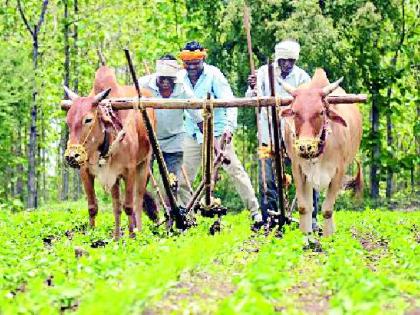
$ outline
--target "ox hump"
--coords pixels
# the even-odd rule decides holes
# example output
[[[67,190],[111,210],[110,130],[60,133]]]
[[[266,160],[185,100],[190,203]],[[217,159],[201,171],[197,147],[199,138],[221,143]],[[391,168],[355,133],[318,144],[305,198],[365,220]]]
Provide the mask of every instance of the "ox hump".
[[[111,90],[116,90],[118,86],[117,79],[115,73],[113,69],[106,66],[101,66],[96,72],[95,76],[94,89],[94,93],[97,94],[109,88],[113,89]]]
[[[328,79],[325,71],[321,68],[317,68],[315,71],[310,83],[310,88],[322,88],[326,86],[330,83]]]

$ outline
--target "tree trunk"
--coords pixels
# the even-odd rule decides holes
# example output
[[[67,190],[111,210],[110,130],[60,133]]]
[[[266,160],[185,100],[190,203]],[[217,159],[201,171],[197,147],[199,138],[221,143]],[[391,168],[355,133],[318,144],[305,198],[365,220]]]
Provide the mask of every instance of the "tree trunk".
[[[392,122],[390,105],[391,88],[388,88],[388,99],[389,107],[386,114],[387,134],[387,144],[388,148],[392,148],[393,144],[392,127],[393,129]],[[393,171],[392,167],[388,162],[387,169],[386,190],[386,197],[388,200],[391,199],[393,186]],[[391,154],[393,158],[393,152],[391,149]]]
[[[73,32],[73,75],[74,79],[73,84],[73,89],[77,94],[78,90],[78,85],[79,83],[78,78],[79,52],[77,44],[78,44],[78,27],[76,23],[72,26],[74,27]],[[82,190],[82,185],[80,177],[80,170],[73,170],[73,200],[77,200],[80,198]],[[74,19],[77,19],[79,10],[78,5],[78,0],[74,0],[73,5],[74,15]]]
[[[38,205],[38,199],[37,180],[36,175],[37,161],[36,159],[37,143],[37,87],[36,80],[34,80],[33,87],[32,100],[31,119],[29,140],[28,157],[28,199],[27,204],[28,208],[36,208]],[[37,72],[38,52],[38,40],[37,31],[35,28],[33,35],[33,66],[35,77]]]
[[[21,18],[32,38],[33,48],[33,70],[34,74],[32,102],[31,117],[28,153],[28,180],[27,184],[28,190],[28,195],[27,206],[30,208],[36,208],[38,205],[38,192],[36,172],[37,170],[37,162],[36,158],[37,148],[37,83],[36,78],[38,66],[38,36],[40,28],[43,23],[49,0],[44,0],[42,6],[40,17],[36,25],[32,28],[25,16],[20,0],[17,0],[18,10],[20,14]]]
[[[374,90],[372,93],[372,103],[371,120],[372,118],[371,127],[371,137],[373,141],[371,152],[371,158],[372,160],[370,176],[371,190],[371,197],[376,200],[379,196],[379,180],[378,173],[380,166],[379,162],[380,154],[380,148],[379,125],[379,91]]]
[[[19,196],[19,197],[23,202],[23,185],[24,187],[23,181],[23,177],[24,171],[22,163],[19,163],[17,167],[17,177],[15,191],[15,195]],[[22,126],[20,122],[19,124],[17,149],[16,154],[19,159],[23,156],[22,147],[24,144],[24,142],[22,138]]]
[[[60,144],[61,150],[60,154],[61,168],[62,186],[60,200],[68,200],[69,192],[69,168],[65,166],[64,155],[66,149],[68,138],[68,132],[66,124],[62,124]],[[64,34],[64,53],[65,57],[64,62],[64,85],[69,87],[70,75],[70,52],[69,37],[68,4],[68,0],[63,0],[64,10],[64,26],[63,30]],[[64,93],[64,98],[68,99],[66,93]]]

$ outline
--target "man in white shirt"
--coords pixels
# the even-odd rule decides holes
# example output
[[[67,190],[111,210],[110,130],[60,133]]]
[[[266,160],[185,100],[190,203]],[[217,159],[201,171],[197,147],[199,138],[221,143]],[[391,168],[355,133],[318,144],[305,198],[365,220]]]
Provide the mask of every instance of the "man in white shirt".
[[[273,169],[272,151],[273,143],[273,132],[271,124],[271,112],[265,106],[261,111],[260,118],[261,142],[263,147],[261,151],[268,153],[270,157],[260,158],[259,167],[259,181],[260,201],[263,219],[265,222],[268,216],[267,210],[277,211],[277,192]],[[300,46],[295,40],[283,40],[275,46],[275,60],[273,64],[274,70],[276,95],[282,97],[290,97],[281,84],[282,80],[294,87],[298,87],[304,83],[310,81],[310,76],[302,69],[295,64],[298,59],[300,51]],[[268,64],[258,68],[257,75],[250,75],[248,79],[249,87],[246,96],[271,96],[268,72]],[[318,206],[318,193],[314,192],[314,201],[313,224],[316,225],[316,218]],[[262,162],[265,166],[265,181],[266,187],[263,186]]]

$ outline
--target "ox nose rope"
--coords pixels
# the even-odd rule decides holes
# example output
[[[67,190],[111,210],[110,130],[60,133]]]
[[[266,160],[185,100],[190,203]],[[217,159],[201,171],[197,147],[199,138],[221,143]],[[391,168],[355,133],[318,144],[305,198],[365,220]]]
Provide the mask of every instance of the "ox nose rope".
[[[288,125],[292,132],[292,136],[294,137],[294,146],[295,150],[299,152],[300,146],[307,147],[316,147],[318,151],[311,153],[312,152],[301,154],[301,157],[308,159],[318,158],[324,151],[327,139],[328,134],[332,132],[329,119],[328,117],[328,113],[330,105],[324,96],[322,100],[325,107],[323,113],[324,122],[321,130],[318,137],[312,138],[308,138],[296,139],[296,133],[295,129]]]

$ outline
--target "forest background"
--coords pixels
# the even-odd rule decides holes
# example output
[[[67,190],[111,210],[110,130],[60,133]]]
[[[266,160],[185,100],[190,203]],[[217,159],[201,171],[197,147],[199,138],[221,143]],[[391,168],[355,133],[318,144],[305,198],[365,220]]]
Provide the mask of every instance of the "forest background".
[[[243,96],[246,89],[246,79],[250,72],[243,21],[244,0],[187,1],[173,0],[101,0],[2,0],[0,14],[0,206],[14,209],[33,208],[45,203],[80,198],[82,191],[78,172],[65,166],[63,158],[67,135],[64,112],[59,108],[60,100],[64,98],[63,83],[83,96],[90,92],[95,70],[100,65],[96,52],[99,47],[106,57],[108,65],[114,67],[121,83],[131,83],[129,74],[122,49],[128,47],[134,56],[138,74],[145,73],[145,62],[153,70],[154,60],[167,53],[177,54],[186,41],[197,40],[209,49],[208,63],[220,67],[229,80],[236,96]],[[364,134],[359,157],[363,164],[366,187],[365,191],[366,203],[381,204],[419,203],[420,124],[419,81],[419,5],[417,1],[391,0],[364,1],[360,0],[307,0],[303,1],[249,0],[255,63],[260,67],[273,54],[275,43],[284,38],[294,38],[300,42],[302,49],[298,65],[312,75],[316,67],[323,67],[332,81],[344,75],[343,87],[350,93],[365,93],[369,95],[368,103],[361,106],[364,118]],[[241,109],[235,140],[237,152],[257,188],[256,130],[254,109]],[[217,192],[222,197],[229,195],[228,206],[239,207],[239,200],[224,176]]]

